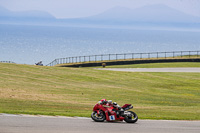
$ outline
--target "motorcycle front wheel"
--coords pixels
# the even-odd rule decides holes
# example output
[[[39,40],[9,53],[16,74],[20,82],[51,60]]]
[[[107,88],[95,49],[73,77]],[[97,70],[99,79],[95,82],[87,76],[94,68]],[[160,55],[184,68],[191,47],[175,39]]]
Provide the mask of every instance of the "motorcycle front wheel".
[[[92,112],[91,117],[94,121],[99,122],[105,122],[103,121],[107,118],[106,117],[103,113],[97,114],[97,112]]]
[[[137,122],[138,118],[137,114],[135,112],[129,111],[127,112],[129,112],[133,115],[129,116],[125,116],[124,122],[125,121],[128,123],[133,123]]]

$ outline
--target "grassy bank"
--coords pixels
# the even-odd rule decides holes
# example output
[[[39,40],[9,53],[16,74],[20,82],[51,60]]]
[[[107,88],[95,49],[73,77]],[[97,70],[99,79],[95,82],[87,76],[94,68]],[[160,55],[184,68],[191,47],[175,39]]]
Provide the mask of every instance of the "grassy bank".
[[[99,100],[103,98],[110,99],[117,102],[121,105],[127,103],[131,103],[136,108],[132,110],[138,114],[140,119],[165,119],[188,120],[200,120],[200,77],[199,73],[140,73],[122,72],[104,71],[85,68],[71,68],[49,67],[31,66],[27,65],[7,64],[0,63],[0,113],[25,114],[61,115],[68,116],[83,116],[90,117],[93,105]]]

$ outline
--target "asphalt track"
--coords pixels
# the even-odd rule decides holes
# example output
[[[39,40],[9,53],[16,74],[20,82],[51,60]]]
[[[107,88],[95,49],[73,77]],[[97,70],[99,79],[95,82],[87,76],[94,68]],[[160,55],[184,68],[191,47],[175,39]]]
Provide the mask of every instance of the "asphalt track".
[[[185,121],[151,120],[138,120],[138,122],[134,124],[130,124],[123,122],[95,122],[91,120],[93,119],[88,118],[56,117],[38,116],[20,115],[16,115],[0,114],[0,133],[199,133],[200,129],[200,121]]]
[[[104,70],[117,71],[132,72],[196,72],[194,73],[198,72],[198,73],[200,72],[200,68],[95,68],[99,70]]]

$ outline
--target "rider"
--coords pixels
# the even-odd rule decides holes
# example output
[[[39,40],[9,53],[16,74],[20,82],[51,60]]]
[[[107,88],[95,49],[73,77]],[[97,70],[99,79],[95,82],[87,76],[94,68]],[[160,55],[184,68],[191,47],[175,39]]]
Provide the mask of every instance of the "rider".
[[[115,108],[119,109],[120,111],[121,107],[115,102],[112,103],[112,100],[108,100],[108,101],[105,99],[101,99],[98,103],[104,106],[104,107],[108,107],[113,106]]]
[[[119,117],[120,111],[123,110],[116,102],[114,102],[112,104],[112,100],[108,100],[108,101],[105,99],[101,99],[98,103],[102,105],[103,107],[107,107],[110,114],[113,114],[115,111],[117,113],[117,117]],[[116,109],[109,109],[110,107],[114,107]]]
[[[118,105],[115,101],[113,104],[113,107],[118,108],[120,111],[121,109],[120,105]]]
[[[102,99],[97,103],[103,106],[104,107],[110,107],[108,101],[106,99]]]

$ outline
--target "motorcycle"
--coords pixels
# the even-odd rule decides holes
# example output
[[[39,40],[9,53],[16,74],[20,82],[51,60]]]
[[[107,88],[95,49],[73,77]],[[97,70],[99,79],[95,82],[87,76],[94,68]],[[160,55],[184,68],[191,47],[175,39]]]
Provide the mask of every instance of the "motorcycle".
[[[138,118],[137,114],[136,113],[131,111],[126,111],[133,108],[134,107],[130,104],[125,104],[124,106],[120,107],[116,107],[111,104],[109,105],[108,103],[104,104],[101,104],[97,103],[94,107],[91,116],[92,119],[97,122],[104,122],[106,119],[108,122],[119,121],[123,121],[123,120],[128,123],[133,123],[137,122]]]

